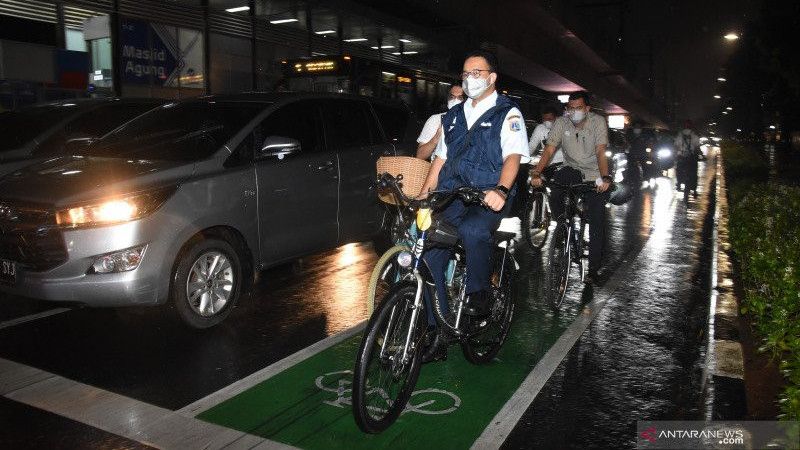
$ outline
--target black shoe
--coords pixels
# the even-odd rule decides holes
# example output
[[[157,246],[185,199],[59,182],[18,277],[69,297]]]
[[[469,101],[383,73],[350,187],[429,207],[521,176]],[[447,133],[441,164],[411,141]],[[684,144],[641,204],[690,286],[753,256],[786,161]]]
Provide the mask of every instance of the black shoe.
[[[587,284],[591,285],[592,284],[596,284],[596,283],[598,279],[598,269],[594,269],[590,268],[587,272],[584,277],[584,283]]]
[[[484,316],[489,314],[489,296],[487,290],[482,290],[467,295],[464,311],[465,314],[471,316]]]
[[[448,345],[444,338],[438,331],[434,330],[435,336],[425,351],[422,356],[422,364],[438,361],[446,361],[447,357],[447,349]]]

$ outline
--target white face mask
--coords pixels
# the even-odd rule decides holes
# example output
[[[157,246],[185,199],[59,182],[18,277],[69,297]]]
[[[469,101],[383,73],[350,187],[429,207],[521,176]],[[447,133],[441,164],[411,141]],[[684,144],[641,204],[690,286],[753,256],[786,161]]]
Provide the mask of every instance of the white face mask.
[[[455,106],[461,103],[463,101],[456,99],[451,99],[447,101],[447,108],[450,109]]]
[[[572,111],[570,114],[570,118],[573,123],[579,123],[584,119],[586,114],[584,111],[580,110],[575,110],[577,111]]]
[[[475,99],[479,97],[487,90],[490,85],[487,78],[474,78],[470,76],[462,81],[462,88],[466,96],[472,99]]]
[[[553,125],[553,121],[544,121],[543,123],[544,125],[547,129],[551,129]]]

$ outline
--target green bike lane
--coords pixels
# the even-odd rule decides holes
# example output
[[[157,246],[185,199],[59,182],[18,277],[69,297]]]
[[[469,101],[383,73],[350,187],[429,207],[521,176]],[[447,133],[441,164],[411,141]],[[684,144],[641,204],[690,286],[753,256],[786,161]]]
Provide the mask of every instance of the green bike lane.
[[[516,305],[515,316],[507,340],[494,362],[476,367],[465,360],[458,346],[450,346],[448,360],[424,365],[409,405],[396,423],[379,435],[367,435],[358,430],[352,415],[350,402],[352,375],[361,331],[310,356],[290,357],[274,371],[267,370],[263,380],[256,379],[247,389],[229,398],[224,394],[194,410],[199,419],[296,447],[308,449],[407,448],[423,446],[438,446],[446,448],[469,448],[487,428],[537,365],[570,326],[582,321],[581,314],[590,315],[588,304],[597,298],[609,296],[606,287],[592,288],[574,280],[578,272],[573,271],[573,282],[559,312],[554,312],[542,299],[540,282],[544,266],[541,255],[517,249],[521,266],[515,287]],[[621,267],[635,259],[652,231],[653,197],[649,192],[638,201],[610,210],[609,239],[625,245],[611,245],[604,280],[615,276]]]
[[[556,314],[541,302],[525,282],[516,285],[518,299],[514,322],[507,341],[495,361],[488,365],[476,366],[466,362],[458,346],[451,346],[447,361],[424,365],[409,406],[394,425],[380,435],[365,435],[356,427],[351,411],[350,390],[355,357],[360,339],[360,333],[320,352],[198,415],[200,419],[294,446],[306,449],[415,447],[420,445],[445,446],[449,448],[469,448],[513,394],[535,365],[572,322],[582,308],[581,295],[571,295],[561,312]]]

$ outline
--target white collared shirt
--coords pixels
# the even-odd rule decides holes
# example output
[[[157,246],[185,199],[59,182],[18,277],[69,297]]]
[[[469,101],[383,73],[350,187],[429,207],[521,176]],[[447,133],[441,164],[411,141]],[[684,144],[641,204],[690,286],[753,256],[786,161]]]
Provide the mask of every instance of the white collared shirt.
[[[518,108],[512,107],[508,112],[503,123],[500,135],[502,154],[503,161],[510,155],[515,154],[521,155],[521,163],[525,164],[529,162],[529,154],[527,133],[522,115]],[[473,106],[473,100],[467,99],[464,103],[464,113],[468,129],[471,128],[480,117],[497,103],[498,94],[496,91]],[[442,139],[439,140],[434,155],[437,158],[447,159],[447,147],[444,137],[445,136],[444,129],[442,129]]]

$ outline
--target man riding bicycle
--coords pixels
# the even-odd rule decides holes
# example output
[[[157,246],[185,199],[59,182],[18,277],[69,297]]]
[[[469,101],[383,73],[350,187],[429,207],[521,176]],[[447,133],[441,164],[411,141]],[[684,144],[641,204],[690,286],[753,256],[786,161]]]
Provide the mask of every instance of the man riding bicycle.
[[[493,239],[493,234],[502,218],[506,216],[516,190],[514,186],[520,163],[528,160],[527,134],[521,112],[509,98],[495,92],[498,73],[497,61],[494,55],[481,49],[468,54],[463,65],[462,84],[467,100],[449,110],[442,118],[442,133],[429,174],[423,186],[422,196],[434,189],[452,189],[462,186],[470,186],[485,190],[484,205],[468,205],[457,198],[436,217],[456,226],[466,252],[466,314],[480,316],[488,313],[489,303],[488,293]],[[448,307],[445,280],[445,272],[452,250],[432,248],[423,257],[435,281],[440,304],[445,311]]]
[[[564,154],[564,166],[553,175],[555,181],[566,186],[584,181],[596,181],[597,185],[596,191],[584,195],[588,208],[588,218],[590,230],[589,257],[589,268],[585,281],[590,284],[595,280],[600,266],[605,238],[605,206],[609,197],[608,191],[612,179],[609,175],[608,161],[605,155],[608,142],[608,129],[604,119],[591,111],[588,93],[580,91],[570,95],[565,116],[557,118],[548,136],[547,144],[537,167],[531,171],[531,183],[535,188],[543,185],[541,173],[546,167],[558,146],[562,147]],[[550,205],[555,218],[563,214],[565,189],[553,188],[550,198]]]

